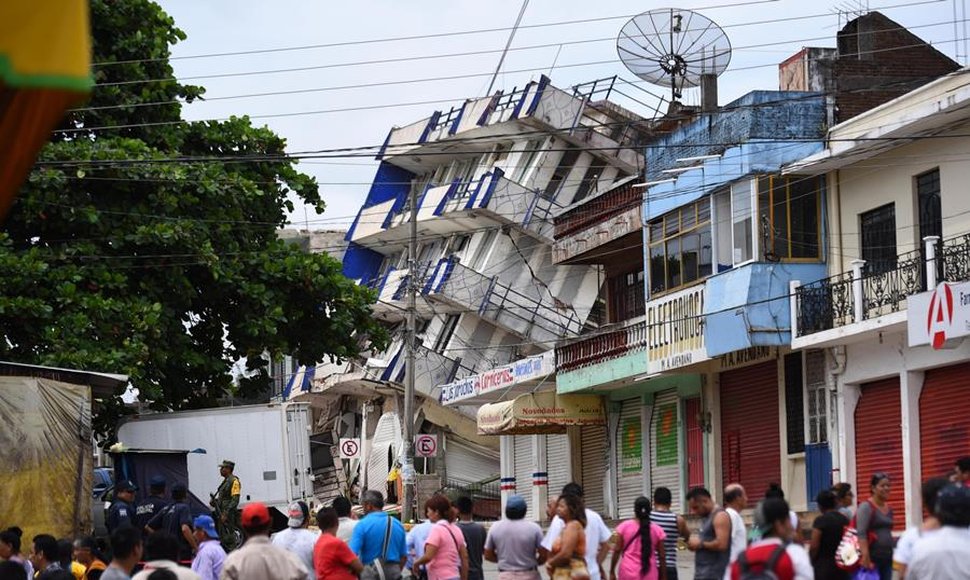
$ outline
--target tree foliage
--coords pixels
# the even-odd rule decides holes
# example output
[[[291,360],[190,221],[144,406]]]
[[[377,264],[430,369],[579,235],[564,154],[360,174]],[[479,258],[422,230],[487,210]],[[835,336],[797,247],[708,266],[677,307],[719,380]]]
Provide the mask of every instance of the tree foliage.
[[[147,0],[91,0],[96,85],[89,103],[69,114],[62,129],[43,151],[0,234],[0,359],[127,374],[144,399],[157,408],[206,407],[230,392],[246,396],[265,390],[269,379],[264,353],[294,355],[302,364],[351,357],[370,347],[383,348],[387,335],[369,314],[374,294],[341,276],[341,265],[329,256],[308,254],[276,237],[286,220],[290,191],[322,213],[324,207],[315,180],[297,171],[292,160],[284,158],[285,141],[266,127],[254,127],[246,116],[222,122],[182,122],[181,104],[204,96],[203,88],[178,83],[169,62],[170,46],[186,36],[159,6]],[[109,432],[122,409],[118,398],[106,402],[97,422],[101,432]],[[228,369],[244,356],[252,376],[234,385]]]

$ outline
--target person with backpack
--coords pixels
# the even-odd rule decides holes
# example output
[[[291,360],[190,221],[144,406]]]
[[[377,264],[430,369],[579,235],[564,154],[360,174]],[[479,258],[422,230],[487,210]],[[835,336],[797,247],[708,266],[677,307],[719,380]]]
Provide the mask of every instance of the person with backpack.
[[[759,506],[755,515],[755,525],[761,533],[761,539],[753,543],[741,554],[733,565],[731,575],[732,580],[814,580],[815,573],[808,555],[804,548],[789,541],[794,533],[789,515],[789,506],[785,500],[778,498],[766,498]]]
[[[610,569],[610,580],[667,580],[667,571],[664,541],[667,535],[662,528],[650,520],[652,508],[649,498],[641,496],[635,500],[634,507],[635,518],[623,522],[616,528],[616,537]],[[618,576],[617,565],[622,560]]]

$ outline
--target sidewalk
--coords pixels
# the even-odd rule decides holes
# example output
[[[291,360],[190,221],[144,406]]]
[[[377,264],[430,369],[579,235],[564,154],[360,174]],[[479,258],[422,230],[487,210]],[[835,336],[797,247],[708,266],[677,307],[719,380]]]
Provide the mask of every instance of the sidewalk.
[[[678,551],[678,580],[693,580],[693,553],[686,550]],[[485,561],[483,567],[485,580],[497,580],[498,576],[498,571],[495,564]],[[608,556],[604,563],[604,569],[608,575],[610,556]],[[541,576],[545,579],[547,576],[543,570]],[[608,580],[608,577],[603,579]]]

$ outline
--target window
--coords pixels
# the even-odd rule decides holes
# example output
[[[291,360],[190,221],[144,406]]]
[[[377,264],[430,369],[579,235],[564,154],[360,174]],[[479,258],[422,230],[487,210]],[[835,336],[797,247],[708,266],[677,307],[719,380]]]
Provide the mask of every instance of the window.
[[[457,254],[463,251],[468,245],[471,238],[471,234],[458,234],[450,238],[446,250],[446,255]]]
[[[598,182],[604,171],[608,167],[608,163],[598,158],[593,157],[590,165],[584,175],[577,191],[571,203],[576,203],[584,199],[591,194],[595,194],[597,191]]]
[[[865,269],[869,273],[877,274],[895,269],[897,261],[895,214],[894,204],[891,203],[860,214],[860,224],[862,259],[866,261]]]
[[[644,270],[640,269],[614,277],[609,280],[610,303],[612,314],[611,318],[614,323],[642,316],[645,312],[644,283]]]
[[[808,401],[807,408],[808,430],[807,436],[809,444],[816,444],[827,443],[827,390],[825,382],[825,358],[824,351],[818,350],[812,350],[805,353],[805,365],[806,387]]]
[[[938,168],[915,177],[919,218],[918,245],[924,261],[926,260],[924,238],[928,236],[936,236],[942,239],[942,221],[940,173]],[[937,279],[943,280],[943,259],[938,259],[936,263],[937,271]],[[925,272],[921,268],[921,275],[925,276]],[[923,285],[925,290],[925,279]]]
[[[574,147],[569,147],[563,154],[549,182],[543,192],[543,197],[547,199],[555,199],[562,184],[565,180],[580,155],[580,150]]]
[[[751,180],[745,180],[731,185],[731,211],[733,259],[735,265],[752,260],[754,255],[753,244],[754,240],[753,233],[753,211],[751,195]]]
[[[706,198],[668,213],[649,224],[649,277],[651,294],[669,291],[703,278],[712,274],[712,246],[710,220],[710,201]]]
[[[787,423],[787,454],[793,454],[805,452],[805,424],[804,407],[803,356],[802,352],[790,353],[784,357],[785,387],[786,398],[785,402]]]
[[[793,176],[761,176],[758,181],[759,207],[763,252],[767,260],[800,259],[819,259],[821,246],[820,237],[821,194],[822,180],[819,176],[810,178]]]
[[[523,184],[536,160],[541,153],[543,147],[544,139],[541,138],[527,141],[523,149],[512,174],[511,180],[518,183]]]
[[[448,314],[442,327],[435,341],[433,348],[434,352],[441,354],[448,346],[457,326],[460,316],[459,314]]]
[[[476,246],[471,258],[467,264],[471,269],[480,271],[483,266],[496,239],[498,231],[497,229],[494,229],[485,231],[480,238],[477,246]]]

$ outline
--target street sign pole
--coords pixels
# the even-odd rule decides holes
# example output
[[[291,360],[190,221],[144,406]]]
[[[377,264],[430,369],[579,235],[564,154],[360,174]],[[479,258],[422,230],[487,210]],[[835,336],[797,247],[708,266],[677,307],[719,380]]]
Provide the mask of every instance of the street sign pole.
[[[415,494],[414,443],[415,369],[416,302],[417,276],[418,266],[416,262],[417,230],[417,219],[418,213],[416,188],[412,186],[409,193],[410,215],[410,226],[408,248],[408,257],[409,271],[407,288],[406,337],[406,359],[403,420],[404,420],[403,454],[401,472],[403,483],[404,499],[402,509],[402,521],[409,522],[413,520]]]

